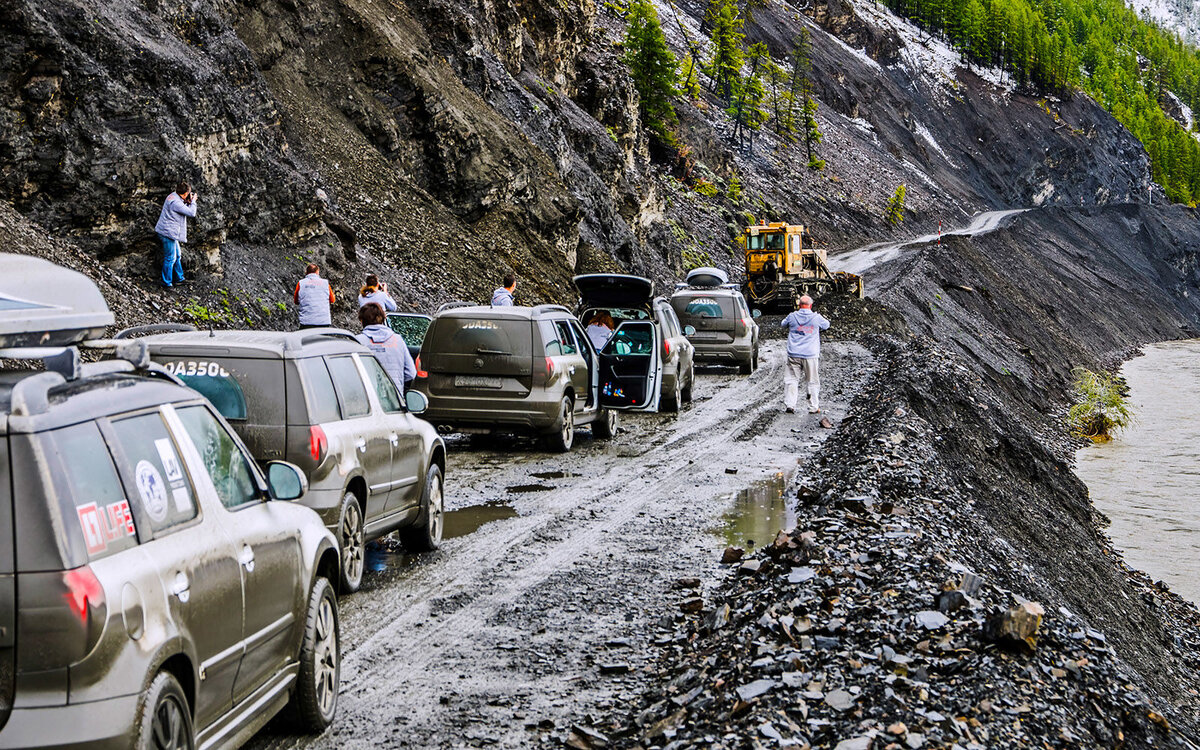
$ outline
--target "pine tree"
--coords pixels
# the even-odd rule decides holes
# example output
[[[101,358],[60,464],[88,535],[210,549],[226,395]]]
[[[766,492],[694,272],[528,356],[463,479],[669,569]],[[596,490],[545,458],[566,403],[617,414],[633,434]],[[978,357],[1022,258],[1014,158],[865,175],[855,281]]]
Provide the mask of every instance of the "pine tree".
[[[719,95],[724,102],[729,102],[739,80],[744,56],[742,45],[744,35],[742,29],[742,20],[738,12],[737,0],[715,0],[721,3],[715,14],[710,38],[713,46],[713,55],[706,70],[712,81],[713,90]]]
[[[901,183],[887,202],[884,214],[884,219],[887,224],[894,228],[900,225],[904,219],[906,191],[905,185]]]
[[[671,99],[677,95],[678,70],[675,59],[667,46],[656,11],[649,0],[631,0],[628,11],[625,44],[625,61],[629,67],[631,77],[639,94],[639,108],[642,120],[647,129],[664,144],[674,146],[676,142],[672,129],[678,119]]]
[[[732,136],[739,148],[744,148],[748,139],[750,152],[753,152],[753,133],[760,129],[768,117],[764,107],[766,96],[761,77],[770,58],[766,45],[760,42],[750,46],[749,52],[750,74],[737,82],[732,104],[727,111],[730,116],[734,118],[734,130]]]
[[[808,157],[808,168],[820,171],[824,168],[825,162],[816,156],[814,152],[814,146],[823,140],[823,136],[820,131],[816,119],[818,107],[813,98],[806,96],[802,109],[802,131]]]

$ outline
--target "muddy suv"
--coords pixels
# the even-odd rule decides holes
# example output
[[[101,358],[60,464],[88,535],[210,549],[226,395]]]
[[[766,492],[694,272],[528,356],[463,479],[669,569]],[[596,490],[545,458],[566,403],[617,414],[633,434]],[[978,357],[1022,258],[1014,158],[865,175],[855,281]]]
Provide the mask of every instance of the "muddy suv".
[[[656,329],[656,336],[661,342],[661,354],[662,368],[660,409],[666,411],[678,411],[684,402],[691,402],[694,382],[693,348],[669,302],[663,297],[654,297],[654,282],[648,279],[635,276],[615,274],[588,274],[574,277],[574,283],[580,295],[576,311],[578,319],[586,325],[597,312],[607,312],[619,328],[624,322],[647,321]]]
[[[403,400],[376,358],[348,332],[337,329],[312,329],[298,332],[241,331],[187,332],[152,335],[144,338],[153,359],[209,399],[236,430],[259,462],[285,459],[298,465],[308,477],[309,490],[302,502],[317,511],[338,538],[341,552],[341,592],[354,592],[360,587],[365,570],[365,543],[396,530],[406,548],[417,553],[438,548],[442,538],[445,448],[434,427],[415,416],[425,408],[424,396],[409,392]],[[136,329],[117,336],[138,335]]]
[[[45,330],[35,338],[55,351],[4,348],[0,358],[44,358],[47,371],[3,370],[0,379],[0,747],[187,747],[240,744],[289,703],[301,727],[318,733],[330,724],[336,711],[339,682],[338,610],[332,584],[338,573],[337,543],[311,509],[285,500],[303,495],[305,476],[293,465],[271,461],[264,477],[234,433],[205,399],[153,364],[140,343],[121,347],[120,359],[81,365],[74,346],[88,333]],[[80,289],[99,293],[87,278],[61,269],[51,284],[30,284],[17,301],[0,291],[0,346],[10,347],[32,331],[39,304],[28,300],[30,290],[49,289],[62,297],[47,314],[63,311],[62,299],[93,310],[63,321],[75,325],[98,312]],[[0,255],[0,278],[28,279],[19,273]]]
[[[517,431],[542,435],[547,447],[558,452],[571,450],[577,426],[591,424],[594,437],[607,440],[615,433],[618,410],[648,410],[656,407],[661,368],[657,355],[661,342],[648,321],[631,326],[620,335],[622,353],[597,353],[578,322],[566,308],[554,304],[535,307],[501,307],[463,306],[444,309],[435,316],[423,345],[414,388],[429,398],[428,420],[442,427],[470,432]]]
[[[757,310],[752,314],[742,293],[733,285],[727,284],[727,276],[718,269],[695,269],[689,273],[687,283],[678,288],[670,299],[670,304],[687,331],[688,339],[694,347],[694,359],[697,364],[712,365],[736,365],[742,374],[749,374],[758,367],[759,328],[755,320],[758,314]]]

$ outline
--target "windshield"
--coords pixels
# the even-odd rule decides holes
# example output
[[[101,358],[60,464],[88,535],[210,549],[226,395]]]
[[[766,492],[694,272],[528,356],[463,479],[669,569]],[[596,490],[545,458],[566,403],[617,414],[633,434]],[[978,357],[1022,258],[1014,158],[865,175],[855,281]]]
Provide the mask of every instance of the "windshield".
[[[387,322],[390,328],[404,339],[406,345],[420,347],[431,324],[431,320],[427,317],[415,315],[387,315]]]
[[[785,247],[785,235],[781,233],[752,235],[748,237],[748,249],[753,250],[773,250],[782,251]]]

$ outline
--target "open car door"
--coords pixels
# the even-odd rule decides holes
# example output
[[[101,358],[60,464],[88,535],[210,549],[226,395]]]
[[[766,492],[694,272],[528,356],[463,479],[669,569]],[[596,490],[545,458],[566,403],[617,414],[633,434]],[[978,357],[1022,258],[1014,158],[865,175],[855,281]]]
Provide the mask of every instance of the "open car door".
[[[658,327],[651,320],[623,321],[614,332],[599,353],[599,390],[601,407],[622,410],[652,411],[658,408],[662,377],[662,352],[663,344]]]

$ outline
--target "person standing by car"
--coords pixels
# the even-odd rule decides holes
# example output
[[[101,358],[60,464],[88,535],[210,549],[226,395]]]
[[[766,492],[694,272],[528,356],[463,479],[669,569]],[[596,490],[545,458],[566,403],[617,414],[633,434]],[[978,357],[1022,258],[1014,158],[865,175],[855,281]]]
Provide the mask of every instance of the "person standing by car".
[[[593,315],[588,324],[585,331],[595,350],[599,352],[613,335],[615,323],[611,315],[603,311],[599,311]]]
[[[155,228],[163,247],[163,257],[161,277],[162,284],[167,288],[186,282],[183,272],[180,245],[187,242],[187,217],[195,217],[197,213],[197,195],[192,192],[188,183],[181,181],[173,192],[165,199]]]
[[[362,333],[357,337],[375,356],[394,383],[402,398],[408,384],[416,377],[416,367],[403,338],[386,325],[386,316],[382,307],[378,303],[370,302],[359,309],[359,320],[364,327]]]
[[[820,331],[828,329],[830,322],[821,315],[812,311],[813,300],[807,295],[800,297],[798,309],[787,316],[780,325],[788,330],[787,357],[784,374],[785,393],[784,398],[786,413],[794,413],[798,398],[798,387],[801,377],[806,381],[810,413],[819,413],[819,392],[820,388],[819,373]]]
[[[370,303],[378,304],[385,312],[396,312],[398,308],[394,300],[388,292],[386,283],[380,282],[376,274],[369,274],[366,278],[364,286],[360,290],[358,299],[359,309]]]
[[[306,276],[297,283],[294,293],[294,301],[299,307],[298,320],[301,329],[331,326],[331,305],[335,303],[334,293],[328,281],[320,277],[320,268],[311,262],[306,269]]]
[[[501,306],[515,306],[515,299],[514,295],[516,286],[515,274],[509,273],[503,277],[503,286],[494,290],[491,302],[492,307]]]

